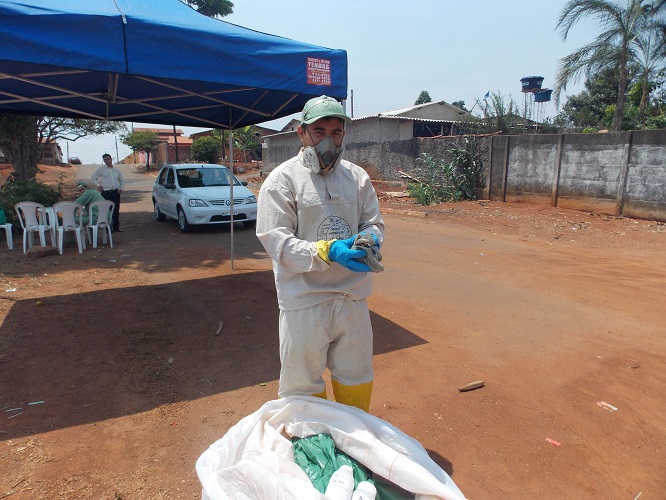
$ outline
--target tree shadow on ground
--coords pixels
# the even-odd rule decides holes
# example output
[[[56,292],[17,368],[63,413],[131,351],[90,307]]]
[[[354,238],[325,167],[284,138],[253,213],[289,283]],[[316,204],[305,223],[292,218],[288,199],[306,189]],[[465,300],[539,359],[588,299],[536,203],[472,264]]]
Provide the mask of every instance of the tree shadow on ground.
[[[39,306],[34,298],[14,302],[0,328],[0,404],[6,420],[0,425],[0,438],[7,439],[144,412],[162,405],[191,400],[276,380],[279,374],[278,337],[278,312],[272,271],[263,271],[179,282],[156,286],[142,286],[42,297]],[[378,314],[372,313],[373,328],[382,335],[376,335],[375,352],[379,354],[423,344],[422,339]]]

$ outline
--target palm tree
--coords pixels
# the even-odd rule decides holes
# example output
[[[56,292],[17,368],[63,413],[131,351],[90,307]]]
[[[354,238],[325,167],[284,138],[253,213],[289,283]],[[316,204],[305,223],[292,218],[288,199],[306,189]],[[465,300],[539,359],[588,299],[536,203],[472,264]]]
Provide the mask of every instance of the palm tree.
[[[636,56],[636,62],[641,78],[642,89],[639,110],[639,119],[642,120],[645,115],[649,98],[651,87],[650,77],[661,68],[660,63],[663,59],[663,37],[660,33],[658,28],[637,37],[636,42],[638,49]]]
[[[644,0],[628,0],[625,8],[607,0],[570,0],[565,6],[555,28],[560,30],[563,40],[567,38],[570,29],[579,21],[585,18],[597,18],[604,31],[593,41],[561,59],[559,63],[554,92],[555,103],[559,102],[560,93],[570,81],[574,83],[584,74],[588,79],[595,74],[608,68],[616,68],[618,73],[617,103],[612,123],[611,130],[616,131],[622,130],[625,100],[629,76],[629,62],[635,59],[636,41],[639,35],[643,34],[649,25],[653,13],[651,4],[644,4]]]

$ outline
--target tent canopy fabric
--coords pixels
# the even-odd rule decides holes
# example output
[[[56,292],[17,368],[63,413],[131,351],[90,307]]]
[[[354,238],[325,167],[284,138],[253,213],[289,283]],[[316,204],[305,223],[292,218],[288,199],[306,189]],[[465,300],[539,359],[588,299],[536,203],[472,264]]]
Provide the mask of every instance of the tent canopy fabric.
[[[307,99],[324,94],[343,100],[347,94],[347,56],[345,50],[325,48],[255,31],[201,15],[178,0],[3,0],[0,5],[0,112],[127,121],[186,126],[233,128],[268,121],[300,111]]]

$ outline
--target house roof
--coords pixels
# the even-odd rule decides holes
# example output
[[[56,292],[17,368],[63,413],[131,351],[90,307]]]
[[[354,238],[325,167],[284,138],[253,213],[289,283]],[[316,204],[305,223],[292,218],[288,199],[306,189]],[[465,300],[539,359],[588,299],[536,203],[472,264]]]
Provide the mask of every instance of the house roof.
[[[155,132],[159,136],[174,136],[174,128],[146,128],[134,127],[133,132],[141,132],[150,131]],[[176,135],[180,136],[184,135],[182,129],[175,128]]]
[[[277,130],[258,125],[253,125],[257,134],[262,137],[266,135],[273,135],[279,132]],[[203,131],[190,134],[190,137],[193,141],[201,137],[213,135],[213,129]]]
[[[149,131],[154,132],[158,135],[158,140],[172,144],[178,143],[178,145],[184,145],[182,146],[192,145],[193,139],[187,136],[183,136],[183,131],[180,129],[175,129],[175,137],[173,128],[161,129],[163,128],[144,128],[134,127],[134,132],[142,132]]]
[[[169,144],[176,144],[176,141],[179,146],[185,146],[190,145],[193,143],[193,139],[187,136],[179,136],[175,139],[172,135],[167,137],[160,137],[161,140],[165,141]]]
[[[293,118],[279,131],[282,132],[288,132],[295,131],[301,123],[300,119]]]
[[[467,111],[465,111],[444,101],[436,101],[400,109],[363,117],[355,118],[353,120],[360,120],[373,117],[388,118],[414,119],[421,120],[441,122],[466,122],[478,120]]]

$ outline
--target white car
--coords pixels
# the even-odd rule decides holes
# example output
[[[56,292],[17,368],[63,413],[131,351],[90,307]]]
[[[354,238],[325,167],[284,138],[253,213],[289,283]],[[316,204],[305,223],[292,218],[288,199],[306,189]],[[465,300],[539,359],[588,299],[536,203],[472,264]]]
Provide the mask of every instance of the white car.
[[[232,176],[228,168],[220,165],[210,164],[170,164],[163,167],[155,181],[152,195],[155,220],[162,222],[168,217],[177,220],[180,230],[185,233],[190,231],[192,225],[229,223],[231,219],[230,178],[233,178],[233,222],[241,222],[247,227],[255,227],[257,215],[257,201],[255,195],[247,188],[245,183]]]

